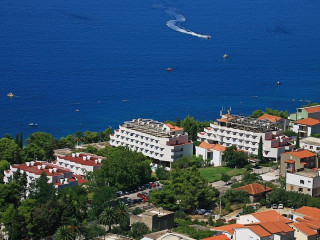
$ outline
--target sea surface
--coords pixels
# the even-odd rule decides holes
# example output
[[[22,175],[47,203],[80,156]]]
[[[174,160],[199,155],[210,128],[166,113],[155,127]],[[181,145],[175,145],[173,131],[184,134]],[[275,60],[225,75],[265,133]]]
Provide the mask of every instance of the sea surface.
[[[78,131],[100,131],[110,126],[114,128],[124,121],[136,118],[151,118],[162,121],[175,120],[177,116],[184,117],[188,114],[200,120],[208,120],[218,118],[220,109],[232,107],[232,114],[250,114],[253,110],[268,107],[292,112],[304,103],[320,101],[320,0],[272,0],[264,1],[242,0],[174,0],[170,1],[132,0],[113,1],[107,0],[26,0],[0,0],[0,136],[9,133],[13,135],[22,132],[25,137],[35,131],[49,132],[56,138]],[[5,95],[10,91],[17,97],[9,98]],[[39,127],[28,127],[30,122],[38,123]],[[228,54],[230,58],[224,59],[223,54]],[[279,80],[282,86],[275,86]],[[165,68],[173,68],[168,73]]]

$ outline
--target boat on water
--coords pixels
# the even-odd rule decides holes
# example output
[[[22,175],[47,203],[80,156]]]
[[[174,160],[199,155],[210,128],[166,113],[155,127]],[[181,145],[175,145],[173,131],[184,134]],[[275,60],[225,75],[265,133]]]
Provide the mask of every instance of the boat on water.
[[[28,125],[32,127],[37,127],[39,125],[36,123],[29,123]]]
[[[278,86],[282,85],[281,84],[281,82],[279,81],[275,84]]]
[[[230,56],[228,54],[224,54],[223,57],[224,58],[228,58]]]
[[[6,95],[9,97],[14,97],[15,95],[11,92]]]
[[[206,39],[210,39],[211,37],[212,36],[208,35],[207,34]]]
[[[172,71],[173,69],[171,68],[167,68],[164,70],[168,71]]]

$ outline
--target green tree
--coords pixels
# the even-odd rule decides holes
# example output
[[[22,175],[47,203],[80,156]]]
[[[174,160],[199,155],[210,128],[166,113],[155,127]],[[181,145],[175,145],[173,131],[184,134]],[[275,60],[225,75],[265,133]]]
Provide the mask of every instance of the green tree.
[[[259,144],[258,149],[258,154],[257,158],[259,159],[261,163],[262,163],[266,162],[263,160],[265,160],[263,156],[263,143],[262,136],[260,136]]]
[[[229,146],[231,147],[227,147],[224,153],[224,157],[223,155],[224,161],[225,161],[227,166],[231,168],[240,167],[240,168],[246,166],[248,163],[248,157],[246,153],[242,151],[237,151],[236,147],[234,146]]]
[[[177,117],[176,122],[176,126],[180,127],[181,125],[181,121],[179,117]]]
[[[20,143],[19,138],[19,136],[17,132],[16,134],[15,143],[19,146]]]
[[[255,208],[254,210],[253,206],[247,206],[243,207],[243,212],[242,213],[243,215],[248,214],[255,213]]]
[[[299,149],[300,147],[300,136],[299,132],[298,132],[296,140],[295,149]]]
[[[17,240],[22,239],[23,235],[22,230],[21,232],[22,226],[21,218],[19,215],[17,209],[15,209],[13,205],[10,205],[3,214],[2,219],[2,221],[5,227],[5,230],[8,234],[10,240]]]
[[[132,189],[139,186],[144,183],[150,181],[151,175],[150,160],[145,156],[141,153],[133,152],[127,148],[121,147],[116,148],[112,148],[108,150],[107,161],[103,161],[101,170],[104,174],[109,185],[114,187],[117,189]]]
[[[28,198],[24,200],[23,200],[18,208],[18,213],[21,218],[21,231],[22,231],[24,236],[28,239],[33,237],[34,233],[33,235],[32,229],[35,227],[33,221],[33,213],[36,207],[37,207],[36,201],[37,200]]]
[[[5,160],[12,164],[15,163],[22,163],[22,154],[21,150],[17,144],[11,139],[7,138],[4,138],[0,139],[0,160]]]
[[[103,211],[99,216],[99,222],[105,226],[108,226],[108,232],[112,231],[111,230],[112,225],[117,223],[117,218],[115,214],[115,209],[112,207],[108,207],[103,210]]]
[[[57,142],[50,134],[42,132],[35,132],[28,137],[26,141],[27,147],[29,144],[33,144],[36,145],[45,151],[45,159],[49,160],[53,160],[54,158],[53,153],[54,155],[54,149]]]
[[[100,236],[105,235],[106,233],[105,229],[97,224],[96,222],[89,222],[91,223],[82,224],[80,230],[81,235],[85,240],[89,240],[96,239]]]
[[[161,165],[161,166],[158,167],[155,172],[158,179],[161,180],[168,180],[170,177],[170,173],[166,168],[166,167]]]
[[[95,191],[93,197],[89,214],[90,214],[91,219],[95,219],[97,215],[98,217],[104,209],[110,206],[111,200],[114,200],[116,197],[115,191],[113,188],[105,186]]]
[[[98,149],[91,145],[88,145],[85,150],[85,152],[95,154],[97,154],[98,150]]]
[[[69,225],[69,226],[62,225],[64,226],[60,226],[54,234],[53,237],[54,240],[75,240],[77,236],[77,233],[73,226]]]
[[[19,146],[22,150],[23,148],[23,135],[21,131],[20,133]]]
[[[38,203],[46,203],[54,194],[55,196],[55,189],[53,185],[49,183],[48,184],[48,179],[46,173],[44,172],[42,172],[39,179],[38,179],[30,185],[30,197],[36,199]]]
[[[87,131],[83,133],[83,137],[84,137],[83,139],[84,143],[89,144],[87,143],[91,143],[98,142],[100,137],[99,136],[98,132],[95,132]]]
[[[137,223],[133,223],[131,227],[131,231],[129,232],[129,236],[134,238],[136,239],[140,239],[146,234],[150,232],[150,231],[146,224],[145,224],[141,222],[135,222]]]
[[[99,133],[100,142],[101,141],[108,141],[110,140],[110,136],[112,133],[112,128],[110,127],[108,128],[104,131]]]
[[[261,110],[256,110],[249,116],[252,118],[258,118],[263,115],[266,114]]]
[[[227,174],[223,173],[221,175],[221,180],[225,182],[229,182],[231,180],[231,176]]]
[[[37,145],[33,143],[30,143],[32,144],[28,144],[23,150],[24,154],[24,160],[28,162],[29,161],[39,160],[40,161],[44,161],[48,158],[46,158],[46,154],[45,150],[40,147]]]
[[[79,131],[77,131],[77,133],[76,131],[74,135],[77,142],[77,146],[78,145],[83,142],[83,133]]]

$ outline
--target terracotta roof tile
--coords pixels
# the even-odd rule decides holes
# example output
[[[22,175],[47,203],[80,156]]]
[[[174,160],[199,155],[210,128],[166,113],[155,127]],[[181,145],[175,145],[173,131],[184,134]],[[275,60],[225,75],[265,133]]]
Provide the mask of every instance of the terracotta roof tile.
[[[303,119],[296,121],[294,121],[295,124],[299,124],[303,125],[312,126],[320,124],[320,121],[316,119],[310,118],[305,118],[307,119]]]
[[[217,235],[212,237],[201,239],[204,240],[230,240],[230,238],[223,234],[219,235]]]
[[[295,227],[305,234],[305,235],[310,236],[316,235],[318,233],[312,229],[304,222],[297,222],[295,223],[290,224],[290,225]]]
[[[320,220],[320,209],[312,207],[304,206],[300,208],[295,211],[294,213],[298,213],[304,215],[302,216],[306,216],[311,217],[311,218],[316,220]]]
[[[227,119],[217,119],[218,122],[229,122],[229,120]]]
[[[95,163],[95,160],[97,160],[100,158],[85,154],[80,154],[79,157],[72,157],[71,155],[65,156],[60,156],[59,159],[63,159],[72,162],[87,166],[100,166],[103,164],[101,163]],[[90,161],[89,159],[85,160],[83,160],[83,159],[84,155],[85,157],[90,156]],[[102,159],[101,157],[100,159]]]
[[[271,210],[269,211],[260,212],[249,214],[255,217],[260,223],[269,222],[277,222],[281,221],[285,223],[293,222],[286,218],[285,218],[278,213],[278,212],[274,210]]]
[[[309,107],[305,107],[304,110],[308,113],[320,112],[320,105],[316,105],[316,106]]]
[[[260,120],[268,120],[272,122],[276,122],[282,119],[281,117],[276,116],[268,114],[265,114],[261,116],[257,119]]]
[[[295,163],[295,161],[293,160],[287,160],[284,162],[289,163]]]
[[[245,226],[247,227],[255,233],[261,237],[264,237],[272,235],[266,230],[265,229],[258,225],[254,225],[252,226]]]
[[[265,229],[269,232],[273,234],[275,233],[286,232],[284,233],[295,231],[285,223],[280,221],[277,222],[271,222],[261,223],[257,224],[259,225]]]
[[[211,230],[225,232],[227,232],[233,235],[234,231],[234,228],[240,228],[244,226],[243,224],[229,224],[231,225],[226,225],[218,227],[215,227],[211,228]]]
[[[251,195],[254,195],[262,193],[271,191],[273,189],[269,187],[267,187],[265,188],[262,184],[254,183],[250,184],[240,187],[234,189],[237,190],[243,190],[247,192]]]
[[[173,124],[168,123],[164,124],[170,128],[170,131],[176,131],[185,130],[183,128],[176,126],[171,125]]]
[[[200,142],[202,143],[198,146],[200,147],[208,150],[211,149],[218,151],[223,152],[225,151],[226,147],[223,146],[218,144],[212,144],[205,142]]]
[[[299,158],[307,158],[316,156],[317,155],[307,150],[299,150],[297,151],[293,151],[282,153],[283,154],[287,154],[295,156]]]

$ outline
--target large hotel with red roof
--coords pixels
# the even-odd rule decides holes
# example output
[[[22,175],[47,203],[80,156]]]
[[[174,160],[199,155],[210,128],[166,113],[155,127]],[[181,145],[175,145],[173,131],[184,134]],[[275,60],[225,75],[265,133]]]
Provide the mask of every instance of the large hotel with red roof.
[[[134,119],[131,121],[125,121],[124,124],[120,125],[110,137],[110,145],[116,147],[121,146],[128,147],[130,150],[139,152],[152,159],[154,164],[162,164],[171,167],[171,163],[183,156],[191,156],[193,152],[193,143],[189,140],[188,135],[182,128],[149,119]]]
[[[205,142],[211,144],[218,144],[227,147],[233,145],[242,150],[254,155],[258,155],[258,150],[260,138],[262,136],[263,144],[263,153],[264,157],[271,160],[275,160],[279,158],[281,153],[291,150],[293,147],[289,142],[289,138],[283,135],[282,134],[282,130],[277,127],[277,122],[267,119],[260,120],[241,116],[227,114],[220,116],[222,117],[215,122],[210,124],[210,127],[205,128],[203,132],[198,133],[198,141]],[[208,156],[204,156],[205,159]]]

